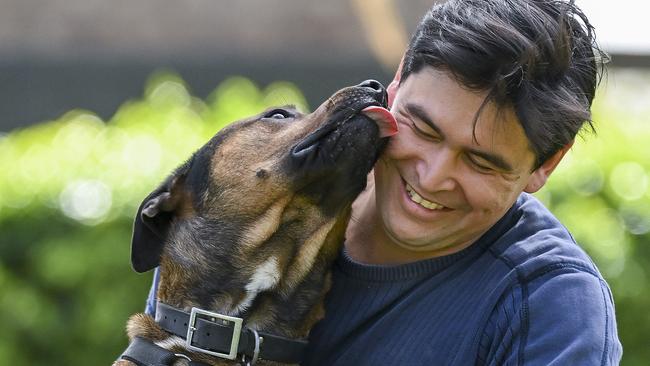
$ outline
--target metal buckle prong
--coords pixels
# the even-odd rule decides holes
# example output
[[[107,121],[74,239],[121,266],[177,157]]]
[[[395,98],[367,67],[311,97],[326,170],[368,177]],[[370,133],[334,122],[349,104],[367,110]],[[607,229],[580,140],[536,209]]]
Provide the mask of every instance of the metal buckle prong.
[[[186,338],[186,347],[190,350],[204,353],[215,356],[232,360],[236,359],[237,355],[243,320],[242,318],[228,316],[216,313],[193,307],[192,307],[188,324],[188,330]],[[198,347],[192,345],[193,335],[196,330],[196,322],[199,315],[202,315],[213,319],[205,319],[215,323],[216,318],[225,322],[230,322],[234,323],[233,335],[229,353],[221,353],[208,350]]]

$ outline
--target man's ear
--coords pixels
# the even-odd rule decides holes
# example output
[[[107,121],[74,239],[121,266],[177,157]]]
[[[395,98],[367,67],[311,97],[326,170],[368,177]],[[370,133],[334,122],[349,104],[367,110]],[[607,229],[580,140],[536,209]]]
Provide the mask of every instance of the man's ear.
[[[183,195],[182,192],[185,179],[185,174],[177,174],[170,177],[160,186],[146,197],[141,204],[134,221],[131,251],[131,260],[134,270],[140,273],[148,271],[159,265],[164,244],[167,238],[169,228]]]
[[[551,173],[553,172],[564,156],[570,149],[575,141],[572,141],[560,149],[532,173],[524,190],[526,193],[535,193],[543,187]]]
[[[389,109],[391,108],[394,101],[397,90],[399,86],[404,59],[404,56],[403,56],[398,67],[395,75],[393,79],[386,89],[387,91],[388,96],[388,100],[387,104]]]

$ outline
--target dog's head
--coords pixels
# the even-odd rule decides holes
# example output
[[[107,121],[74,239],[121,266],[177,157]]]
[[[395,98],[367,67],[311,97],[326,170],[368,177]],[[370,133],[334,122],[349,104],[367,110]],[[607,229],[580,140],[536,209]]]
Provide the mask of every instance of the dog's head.
[[[394,122],[381,106],[386,106],[386,92],[378,82],[365,82],[357,86],[341,89],[311,114],[304,115],[291,108],[276,108],[224,128],[182,165],[142,202],[135,220],[132,247],[132,265],[137,272],[144,272],[162,264],[171,284],[165,288],[183,288],[187,301],[194,303],[214,302],[215,294],[223,293],[233,305],[248,306],[242,302],[253,291],[267,290],[285,283],[295,284],[307,273],[324,246],[341,240],[349,215],[350,204],[366,185],[366,178],[386,141],[384,129],[394,128]]]

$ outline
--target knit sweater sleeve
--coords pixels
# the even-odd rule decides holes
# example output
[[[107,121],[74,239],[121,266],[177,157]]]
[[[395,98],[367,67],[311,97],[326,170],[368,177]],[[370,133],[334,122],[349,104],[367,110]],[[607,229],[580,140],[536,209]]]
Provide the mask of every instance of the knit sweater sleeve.
[[[623,350],[617,336],[613,300],[607,284],[597,276],[587,271],[568,266],[550,270],[529,281],[522,281],[503,296],[500,302],[491,315],[481,340],[478,364],[493,365],[618,365]]]

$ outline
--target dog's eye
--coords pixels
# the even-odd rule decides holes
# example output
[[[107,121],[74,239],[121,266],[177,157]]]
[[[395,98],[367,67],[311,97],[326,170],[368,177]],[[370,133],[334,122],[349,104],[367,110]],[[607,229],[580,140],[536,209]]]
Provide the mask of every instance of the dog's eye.
[[[279,119],[289,118],[294,117],[292,113],[286,110],[282,109],[275,109],[266,113],[263,117],[264,118]]]

